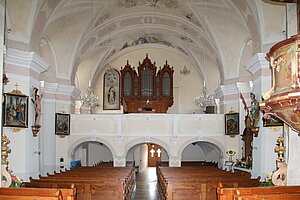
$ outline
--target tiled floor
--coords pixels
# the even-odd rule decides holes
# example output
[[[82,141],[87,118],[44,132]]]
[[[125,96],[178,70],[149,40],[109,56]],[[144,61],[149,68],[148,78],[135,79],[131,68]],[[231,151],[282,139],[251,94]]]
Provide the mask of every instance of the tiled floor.
[[[135,194],[133,200],[159,200],[159,196],[157,188],[157,183],[156,168],[154,167],[149,167],[142,173],[137,174],[136,179],[136,187]]]

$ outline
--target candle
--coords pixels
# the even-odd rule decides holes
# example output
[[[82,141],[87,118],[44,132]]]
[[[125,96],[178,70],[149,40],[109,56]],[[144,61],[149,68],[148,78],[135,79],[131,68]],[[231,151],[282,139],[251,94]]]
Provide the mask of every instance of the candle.
[[[203,87],[206,88],[206,81],[204,79],[204,83]]]
[[[89,80],[88,85],[88,87],[91,87],[91,80]]]
[[[45,81],[40,81],[40,87],[43,88],[44,88]]]

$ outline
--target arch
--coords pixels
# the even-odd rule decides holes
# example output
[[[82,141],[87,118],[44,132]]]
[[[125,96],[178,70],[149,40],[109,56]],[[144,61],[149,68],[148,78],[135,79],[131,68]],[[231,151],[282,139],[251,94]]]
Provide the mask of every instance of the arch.
[[[192,143],[201,141],[203,142],[207,142],[213,144],[217,147],[220,154],[220,159],[221,163],[219,164],[223,164],[224,154],[226,151],[224,145],[218,141],[212,138],[206,137],[207,138],[203,138],[203,140],[199,140],[199,138],[194,138],[187,141],[182,144],[178,151],[178,156],[182,157],[181,156],[183,151],[186,147]]]
[[[143,138],[139,138],[134,140],[130,142],[125,145],[125,151],[124,155],[127,155],[130,149],[137,145],[141,144],[150,143],[156,144],[162,147],[167,152],[169,159],[170,157],[170,149],[169,145],[162,141],[162,140],[152,137],[150,137],[146,142],[146,140],[143,136]]]
[[[95,138],[87,137],[83,137],[79,139],[74,142],[69,146],[68,152],[68,156],[70,159],[72,155],[76,149],[77,146],[85,142],[89,142],[90,141],[94,142],[98,142],[102,143],[108,147],[108,148],[111,152],[113,156],[113,159],[116,158],[116,152],[112,145],[108,142],[105,140],[101,138],[97,138],[97,137]]]

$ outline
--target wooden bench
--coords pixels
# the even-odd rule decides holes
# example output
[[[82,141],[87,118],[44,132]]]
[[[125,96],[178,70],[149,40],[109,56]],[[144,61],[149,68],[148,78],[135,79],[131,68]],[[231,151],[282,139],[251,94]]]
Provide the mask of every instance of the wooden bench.
[[[221,183],[218,187],[217,191],[218,195],[218,200],[255,200],[253,199],[277,200],[281,199],[288,200],[292,200],[300,199],[300,186],[284,186],[276,187],[278,186],[272,187],[257,187],[227,188],[223,188],[223,187]]]
[[[7,200],[63,200],[63,198],[62,191],[59,189],[46,189],[28,188],[0,188],[0,199]]]
[[[69,188],[73,184],[77,191],[77,199],[82,200],[107,199],[126,200],[130,200],[135,184],[135,176],[134,167],[119,167],[99,166],[94,167],[79,167],[75,169],[59,173],[54,173],[54,175],[49,174],[45,177],[40,176],[40,179],[34,179],[30,178],[30,182],[25,183],[25,187],[39,187],[62,188]]]
[[[193,166],[177,168],[157,167],[158,189],[162,200],[168,200],[186,199],[205,200],[213,200],[217,199],[217,189],[219,182],[223,183],[226,187],[251,186],[257,186],[260,184],[259,179],[250,179],[248,174],[243,174],[239,173],[235,174],[221,170],[216,167],[210,166],[204,166]]]

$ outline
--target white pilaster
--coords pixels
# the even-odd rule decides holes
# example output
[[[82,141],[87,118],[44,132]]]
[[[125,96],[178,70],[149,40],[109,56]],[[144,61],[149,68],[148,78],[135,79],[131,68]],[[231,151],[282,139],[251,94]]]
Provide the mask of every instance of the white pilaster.
[[[42,111],[42,120],[43,128],[42,133],[41,164],[42,168],[41,173],[44,174],[50,171],[55,171],[61,169],[59,168],[60,162],[59,160],[62,156],[64,159],[64,166],[69,166],[70,161],[68,158],[66,146],[68,145],[68,136],[62,138],[55,135],[55,113],[60,112],[70,113],[74,113],[75,102],[75,98],[80,95],[80,91],[74,86],[65,85],[57,83],[53,83],[45,82],[42,90],[44,95],[42,103],[43,110]]]
[[[17,88],[13,85],[18,84],[18,89],[25,95],[29,96],[28,109],[28,128],[24,128],[19,132],[12,132],[12,130],[8,128],[4,128],[5,132],[11,141],[11,146],[12,152],[9,157],[10,164],[11,168],[15,174],[27,180],[31,176],[36,177],[39,173],[39,153],[40,149],[39,144],[39,137],[41,136],[33,137],[31,128],[34,124],[34,107],[31,101],[31,91],[33,87],[39,88],[40,83],[39,80],[40,73],[46,70],[50,65],[38,55],[34,52],[27,52],[14,49],[8,49],[4,62],[5,70],[10,82],[4,87],[4,91],[8,93]]]

